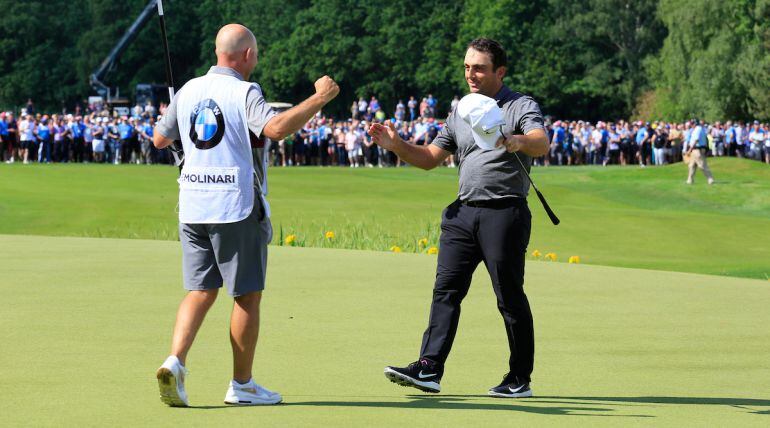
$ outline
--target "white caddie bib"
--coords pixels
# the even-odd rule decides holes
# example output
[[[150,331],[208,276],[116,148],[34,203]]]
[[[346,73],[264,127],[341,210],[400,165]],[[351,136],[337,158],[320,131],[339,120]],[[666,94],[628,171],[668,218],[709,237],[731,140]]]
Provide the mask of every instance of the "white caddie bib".
[[[254,206],[254,169],[245,108],[247,93],[254,84],[227,75],[211,73],[189,81],[177,94],[177,120],[185,155],[185,163],[179,178],[179,222],[184,223],[230,223],[242,220],[249,216]]]

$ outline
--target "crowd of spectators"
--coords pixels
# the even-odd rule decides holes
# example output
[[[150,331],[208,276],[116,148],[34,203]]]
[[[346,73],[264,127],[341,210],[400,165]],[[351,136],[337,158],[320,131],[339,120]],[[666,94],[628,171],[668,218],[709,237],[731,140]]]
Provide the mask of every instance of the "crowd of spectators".
[[[642,167],[653,164],[660,165],[681,161],[688,147],[699,146],[700,141],[706,141],[709,156],[729,156],[753,159],[770,163],[770,126],[766,123],[733,121],[708,123],[696,118],[683,123],[627,121],[589,123],[582,121],[555,121],[548,129],[551,145],[550,154],[534,161],[540,165],[603,165],[614,164],[618,165],[637,164]]]
[[[152,144],[152,137],[158,110],[149,103],[145,106],[137,105],[131,109],[128,115],[120,116],[100,106],[90,106],[87,113],[80,115],[80,108],[71,114],[46,114],[36,113],[31,100],[18,116],[11,112],[0,112],[0,159],[8,163],[66,163],[70,162],[83,163],[140,163],[149,164],[170,162],[171,156],[164,150],[156,150]]]
[[[758,122],[715,122],[710,124],[694,119],[683,123],[624,121],[591,123],[586,121],[547,121],[546,126],[551,144],[550,154],[533,160],[533,165],[659,165],[681,161],[689,145],[707,138],[709,156],[733,156],[759,160],[770,164],[770,125]],[[158,110],[151,104],[134,106],[123,117],[100,106],[89,106],[82,115],[78,109],[72,114],[37,114],[31,100],[18,116],[11,112],[0,112],[0,160],[10,163],[17,162],[29,163],[72,162],[169,164],[174,162],[168,151],[155,149],[151,142],[155,122],[165,109],[163,104]],[[283,140],[271,142],[268,148],[271,164],[275,166],[296,166],[307,165],[361,167],[392,167],[405,165],[397,156],[376,146],[365,131],[373,121],[393,120],[402,139],[410,144],[427,145],[437,136],[444,122],[436,119],[438,101],[430,94],[419,102],[412,96],[405,102],[399,100],[392,114],[388,116],[375,96],[368,100],[361,98],[350,106],[350,118],[339,120],[319,114],[300,131]],[[457,160],[450,156],[444,165],[454,167]],[[446,108],[453,110],[459,101],[456,96]]]
[[[694,119],[682,123],[627,121],[608,122],[568,121],[556,120],[545,124],[551,143],[550,154],[533,160],[535,166],[564,165],[660,165],[681,161],[688,147],[699,144],[703,136],[708,143],[708,156],[730,156],[754,159],[770,163],[770,125],[756,121],[752,123],[737,121],[707,123]],[[367,102],[363,97],[351,105],[351,119],[337,120],[319,115],[296,134],[270,146],[274,166],[310,165],[333,165],[354,167],[399,166],[404,165],[397,156],[374,145],[365,130],[372,121],[393,120],[402,139],[410,144],[428,145],[438,134],[444,123],[435,118],[437,100],[430,94],[419,103],[411,96],[406,105],[400,99],[392,115],[388,116],[374,96]],[[449,106],[450,112],[458,104],[460,98],[454,97]],[[445,166],[454,166],[457,160],[449,156]]]

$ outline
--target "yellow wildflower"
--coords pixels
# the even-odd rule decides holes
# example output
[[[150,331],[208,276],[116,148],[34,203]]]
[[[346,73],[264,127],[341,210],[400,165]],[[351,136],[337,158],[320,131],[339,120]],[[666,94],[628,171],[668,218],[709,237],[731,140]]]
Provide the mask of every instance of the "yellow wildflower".
[[[400,247],[396,246],[392,246],[390,249],[391,252],[398,253],[402,252],[402,249]]]
[[[325,237],[327,240],[331,240],[335,239],[335,233],[332,231],[328,231],[325,233]]]
[[[296,239],[296,235],[292,234],[286,236],[284,241],[286,245],[293,246],[295,243]]]
[[[427,254],[431,255],[435,255],[438,254],[438,248],[434,246],[432,246],[427,250]]]
[[[551,252],[552,253],[548,253],[545,255],[545,259],[552,261],[556,261],[557,260],[557,256],[556,254]]]
[[[428,244],[428,240],[427,238],[423,238],[419,240],[418,241],[418,246],[421,247],[426,247]]]
[[[536,258],[539,258],[543,255],[542,254],[539,250],[535,249],[532,253],[532,256]]]
[[[580,262],[580,257],[578,256],[571,256],[568,262],[571,264],[579,264]]]

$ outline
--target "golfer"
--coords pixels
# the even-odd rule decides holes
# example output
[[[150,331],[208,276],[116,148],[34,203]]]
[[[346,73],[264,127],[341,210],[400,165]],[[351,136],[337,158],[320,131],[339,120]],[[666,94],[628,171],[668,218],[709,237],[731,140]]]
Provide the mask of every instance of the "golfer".
[[[525,255],[530,236],[531,216],[526,200],[529,183],[513,153],[517,152],[528,169],[532,158],[547,154],[549,146],[539,105],[531,98],[513,91],[502,84],[506,69],[506,53],[501,45],[493,40],[482,38],[471,41],[464,58],[465,76],[471,93],[487,97],[467,97],[473,105],[463,106],[463,100],[449,116],[444,127],[429,146],[414,146],[402,141],[392,123],[371,125],[369,132],[376,143],[412,165],[428,170],[440,165],[449,155],[456,154],[459,159],[459,197],[443,211],[437,271],[428,326],[424,334],[419,359],[405,367],[385,367],[385,377],[396,383],[429,392],[439,393],[445,362],[451,349],[459,321],[461,303],[468,291],[474,270],[483,261],[489,273],[507,334],[510,351],[509,370],[499,385],[488,390],[490,395],[505,397],[527,397],[533,395],[529,386],[534,356],[534,340],[532,315],[523,287]],[[489,138],[476,132],[459,114],[459,110],[478,112],[489,108],[473,100],[492,97],[502,110],[504,139],[497,140],[497,128],[490,129],[494,140],[490,149],[484,149],[476,143]],[[505,148],[494,149],[495,142]]]
[[[281,395],[261,387],[252,379],[252,368],[259,327],[259,306],[265,284],[267,246],[272,236],[269,207],[266,201],[266,154],[264,148],[257,149],[256,161],[252,160],[250,139],[264,136],[277,141],[297,131],[340,91],[332,78],[325,76],[315,82],[315,94],[297,106],[278,115],[265,102],[259,85],[246,81],[257,64],[257,44],[253,33],[241,25],[230,24],[221,28],[216,37],[217,64],[205,75],[191,80],[182,87],[155,128],[153,144],[160,149],[181,138],[185,154],[185,164],[179,178],[179,232],[181,244],[184,287],[188,292],[178,310],[171,348],[171,354],[157,371],[162,402],[172,406],[188,406],[184,384],[186,357],[197,332],[223,284],[235,301],[231,317],[230,332],[234,363],[233,376],[224,400],[228,404],[254,405],[280,403]]]

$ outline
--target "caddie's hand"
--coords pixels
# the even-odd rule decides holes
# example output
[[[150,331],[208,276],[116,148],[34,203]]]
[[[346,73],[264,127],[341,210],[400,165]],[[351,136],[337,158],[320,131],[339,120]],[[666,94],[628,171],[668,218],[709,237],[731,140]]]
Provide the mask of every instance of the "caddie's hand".
[[[336,97],[339,92],[339,87],[335,81],[330,77],[325,75],[317,80],[314,85],[317,94],[321,96],[327,103]]]
[[[400,139],[392,121],[386,121],[386,124],[374,123],[369,127],[368,133],[376,144],[387,150],[394,151],[394,148],[397,146]]]
[[[509,152],[516,152],[520,151],[523,145],[521,141],[519,140],[519,136],[515,135],[512,135],[504,139],[500,138],[497,143],[495,147],[504,147]]]

